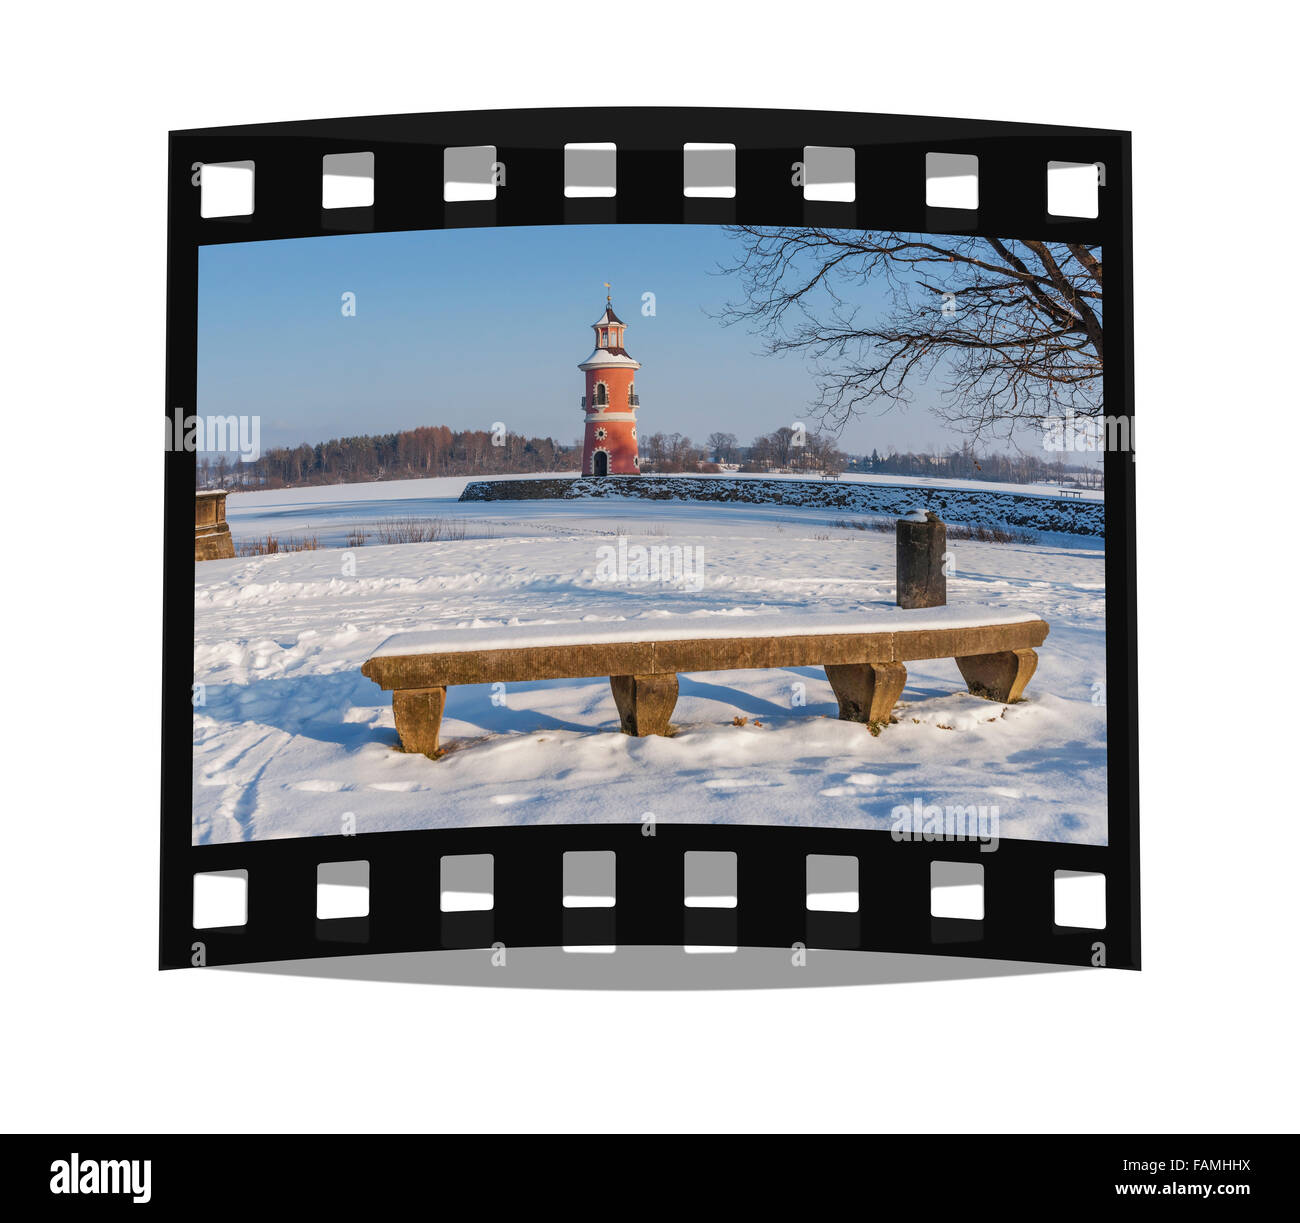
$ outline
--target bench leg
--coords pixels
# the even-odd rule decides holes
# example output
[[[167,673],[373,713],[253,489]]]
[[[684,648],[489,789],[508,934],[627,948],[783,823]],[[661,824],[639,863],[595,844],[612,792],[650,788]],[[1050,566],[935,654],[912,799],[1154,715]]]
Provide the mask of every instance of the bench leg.
[[[884,663],[846,664],[827,664],[824,669],[839,703],[839,719],[868,723],[890,721],[893,707],[900,697],[906,682],[906,667],[901,661]]]
[[[1037,653],[1032,647],[1012,650],[957,658],[956,662],[970,693],[991,700],[1001,702],[1018,701],[1037,666]]]
[[[393,704],[394,720],[404,751],[436,757],[439,752],[439,733],[446,700],[446,687],[434,687],[422,689],[401,689],[393,691]]]
[[[622,675],[610,677],[611,688],[620,717],[622,732],[631,736],[668,735],[671,716],[678,696],[678,682],[676,673],[646,675]]]

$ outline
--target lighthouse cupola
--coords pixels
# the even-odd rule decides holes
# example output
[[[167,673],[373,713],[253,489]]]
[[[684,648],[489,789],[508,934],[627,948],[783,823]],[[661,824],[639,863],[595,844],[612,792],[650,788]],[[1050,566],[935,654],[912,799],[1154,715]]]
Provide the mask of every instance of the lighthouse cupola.
[[[585,426],[582,468],[583,475],[636,475],[640,472],[637,444],[636,412],[640,402],[635,387],[635,374],[641,365],[627,353],[624,343],[626,325],[614,312],[608,295],[604,312],[592,326],[595,333],[595,349],[579,366],[585,376],[585,391],[581,403],[585,416]]]

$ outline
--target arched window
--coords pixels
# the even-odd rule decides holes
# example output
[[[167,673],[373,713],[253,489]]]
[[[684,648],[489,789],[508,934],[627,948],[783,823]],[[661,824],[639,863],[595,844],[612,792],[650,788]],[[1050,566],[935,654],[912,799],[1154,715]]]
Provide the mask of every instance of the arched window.
[[[605,383],[599,382],[595,386],[594,402],[596,406],[603,407],[608,405],[608,390]]]

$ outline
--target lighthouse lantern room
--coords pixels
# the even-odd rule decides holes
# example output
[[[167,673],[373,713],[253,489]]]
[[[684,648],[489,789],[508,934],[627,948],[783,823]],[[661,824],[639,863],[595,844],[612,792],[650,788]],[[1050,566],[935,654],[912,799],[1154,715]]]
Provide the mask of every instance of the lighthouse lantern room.
[[[581,401],[585,414],[585,428],[582,468],[583,475],[636,475],[640,470],[637,442],[636,410],[639,405],[634,380],[640,365],[624,349],[625,324],[617,316],[607,295],[605,311],[593,327],[596,338],[595,350],[578,366],[585,373],[585,393]]]

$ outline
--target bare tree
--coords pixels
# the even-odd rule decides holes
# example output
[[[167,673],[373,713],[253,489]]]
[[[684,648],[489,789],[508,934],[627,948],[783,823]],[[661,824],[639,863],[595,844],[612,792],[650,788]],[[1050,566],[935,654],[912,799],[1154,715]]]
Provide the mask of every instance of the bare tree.
[[[838,478],[847,464],[847,456],[840,451],[833,437],[825,433],[815,431],[808,434],[806,442],[806,466],[810,469],[818,471],[824,476]]]
[[[657,473],[676,473],[694,469],[698,456],[689,438],[679,433],[664,434],[660,432],[643,439],[640,449],[643,457],[643,468],[650,469]]]
[[[742,470],[747,472],[764,471],[771,467],[773,458],[771,438],[767,435],[759,435],[749,448],[748,461],[742,466]]]
[[[738,444],[737,435],[727,432],[713,432],[708,436],[707,445],[710,456],[721,462],[733,462]]]
[[[837,430],[865,410],[911,402],[917,383],[936,374],[943,390],[935,414],[975,440],[1010,437],[1015,428],[1067,413],[1093,417],[1102,411],[1102,265],[1100,247],[1085,244],[792,227],[735,226],[730,228],[742,253],[722,270],[739,278],[744,294],[718,316],[727,324],[743,323],[765,336],[770,353],[803,352],[817,367],[819,396],[812,406],[824,423]]]
[[[771,456],[775,465],[781,469],[790,466],[792,453],[797,435],[795,429],[787,425],[783,425],[768,436]]]

